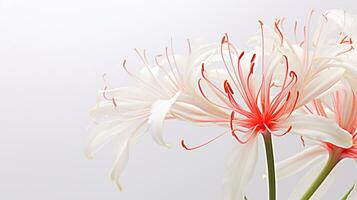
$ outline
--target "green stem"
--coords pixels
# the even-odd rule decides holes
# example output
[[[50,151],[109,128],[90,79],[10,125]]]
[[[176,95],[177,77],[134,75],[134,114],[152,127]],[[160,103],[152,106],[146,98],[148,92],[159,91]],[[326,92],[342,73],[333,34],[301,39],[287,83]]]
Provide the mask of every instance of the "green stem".
[[[353,185],[342,198],[341,200],[348,200],[348,198],[353,190],[354,190],[355,185]]]
[[[326,164],[318,176],[313,182],[310,186],[301,199],[302,200],[307,200],[311,198],[311,197],[316,191],[323,182],[327,177],[335,166],[337,165],[340,160],[338,155],[333,153],[330,153],[329,158]]]
[[[268,172],[269,194],[269,200],[276,200],[276,185],[275,168],[274,155],[272,142],[271,133],[267,131],[267,132],[263,134],[264,141],[265,147],[267,164]]]

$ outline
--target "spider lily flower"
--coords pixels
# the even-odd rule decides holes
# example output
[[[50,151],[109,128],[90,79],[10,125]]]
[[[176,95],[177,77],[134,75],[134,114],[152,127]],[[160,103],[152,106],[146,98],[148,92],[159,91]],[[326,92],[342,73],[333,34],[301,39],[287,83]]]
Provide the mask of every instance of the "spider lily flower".
[[[292,67],[296,67],[295,71],[298,77],[302,79],[311,79],[314,74],[329,73],[326,69],[335,68],[344,68],[346,71],[341,78],[348,80],[355,91],[357,83],[354,77],[357,76],[357,53],[355,43],[357,39],[357,17],[342,10],[330,10],[322,14],[315,29],[311,28],[311,23],[314,12],[312,11],[305,26],[302,28],[303,36],[300,40],[298,32],[300,28],[297,22],[295,22],[294,31],[294,37],[287,37],[284,31],[283,19],[276,19],[272,33],[266,39],[270,45],[267,49],[271,51],[278,51],[287,56]],[[301,101],[302,105],[309,101]],[[305,84],[308,80],[306,81],[301,82]],[[329,87],[333,90],[335,88]]]
[[[327,161],[320,159],[327,156],[334,162],[335,166],[343,159],[347,158],[357,160],[357,100],[356,93],[352,90],[350,86],[344,86],[342,90],[334,92],[331,96],[313,100],[313,101],[309,107],[305,107],[305,111],[312,116],[323,117],[333,122],[350,134],[352,138],[352,146],[346,147],[337,146],[329,142],[318,142],[317,145],[307,148],[302,152],[292,157],[278,163],[277,168],[277,178],[284,178],[292,175],[308,167],[315,165],[321,165]],[[303,185],[298,185],[295,190],[291,199],[297,199],[301,197],[301,192],[305,192],[306,185],[309,185],[319,172],[316,173],[306,179]],[[331,179],[333,173],[327,177]],[[328,183],[328,179],[324,181]],[[316,195],[313,196],[317,199]]]
[[[214,44],[203,46],[196,48],[189,46],[189,55],[175,55],[171,47],[171,55],[166,47],[165,55],[159,55],[155,57],[155,63],[150,65],[145,53],[142,55],[136,50],[144,66],[138,74],[130,72],[124,60],[123,67],[126,71],[136,82],[138,86],[133,86],[114,88],[110,88],[108,85],[98,93],[97,105],[91,111],[91,115],[97,125],[94,131],[96,134],[90,142],[86,149],[86,154],[88,158],[92,158],[94,153],[100,149],[105,143],[112,140],[117,141],[116,159],[111,170],[111,178],[116,184],[119,190],[123,190],[119,182],[119,178],[125,167],[128,160],[129,151],[144,131],[148,132],[156,143],[167,147],[170,145],[165,142],[163,135],[163,122],[167,119],[179,119],[198,123],[229,124],[229,113],[228,113],[206,101],[201,95],[197,87],[197,82],[200,72],[200,68],[201,62],[209,62],[219,50],[219,45]]]
[[[257,135],[262,134],[271,134],[277,136],[283,136],[290,132],[319,141],[323,141],[346,148],[351,146],[351,135],[345,130],[323,117],[308,115],[297,114],[293,112],[308,102],[321,95],[340,80],[345,70],[338,68],[322,68],[311,70],[311,62],[307,53],[303,53],[303,62],[297,62],[300,58],[298,54],[283,54],[273,46],[276,50],[266,51],[263,23],[260,22],[262,36],[261,51],[246,52],[238,50],[228,39],[227,35],[223,37],[221,44],[221,55],[222,65],[227,78],[223,85],[224,90],[205,75],[206,66],[202,64],[202,76],[205,84],[213,91],[217,98],[210,101],[217,105],[231,110],[230,125],[232,137],[239,143],[233,153],[225,178],[225,200],[244,199],[244,187],[249,181],[253,173],[257,158]],[[290,59],[295,61],[295,66],[291,68]],[[277,37],[283,37],[280,29]],[[204,97],[203,87],[201,82],[200,87]],[[256,69],[259,64],[260,69]]]

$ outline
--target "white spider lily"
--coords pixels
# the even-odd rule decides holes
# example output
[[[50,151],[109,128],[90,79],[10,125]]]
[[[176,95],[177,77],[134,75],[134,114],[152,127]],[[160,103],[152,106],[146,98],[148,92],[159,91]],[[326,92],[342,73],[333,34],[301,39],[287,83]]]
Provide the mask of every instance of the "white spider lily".
[[[90,111],[97,125],[95,128],[96,135],[90,142],[86,150],[86,154],[88,158],[92,158],[93,154],[103,146],[107,141],[114,140],[118,142],[116,154],[117,154],[111,173],[111,178],[121,191],[122,188],[119,182],[119,177],[125,168],[128,158],[129,151],[143,131],[149,132],[156,143],[168,147],[169,145],[164,141],[162,128],[165,119],[180,119],[190,121],[197,123],[208,123],[229,124],[229,115],[221,109],[207,102],[201,95],[197,85],[200,68],[202,62],[209,62],[219,49],[219,45],[213,44],[191,49],[188,55],[171,55],[170,56],[167,48],[165,54],[156,56],[154,65],[150,65],[146,57],[145,51],[143,56],[138,52],[144,66],[139,74],[134,74],[128,70],[124,61],[123,67],[133,79],[137,81],[137,86],[110,88],[108,86],[103,90],[99,92],[97,105]]]
[[[245,53],[236,49],[228,40],[226,35],[222,40],[222,49],[228,49],[228,51],[221,51],[221,59],[228,78],[224,83],[224,90],[220,90],[219,84],[214,84],[215,81],[206,77],[203,69],[203,78],[214,93],[219,101],[215,103],[233,111],[230,124],[233,138],[245,146],[238,146],[232,156],[225,179],[225,200],[239,200],[244,198],[244,188],[250,179],[255,167],[257,156],[257,134],[263,134],[267,131],[276,136],[282,136],[290,132],[319,141],[329,142],[342,147],[351,147],[351,135],[331,121],[322,117],[298,114],[293,112],[307,103],[324,94],[342,78],[345,70],[343,68],[330,65],[334,61],[330,58],[319,57],[318,49],[311,48],[307,32],[304,38],[304,45],[297,45],[288,40],[282,31],[281,21],[276,21],[274,26],[275,34],[270,37],[265,37],[262,22],[262,51]],[[261,74],[255,72],[256,62],[261,65]]]
[[[306,111],[313,116],[319,116],[328,119],[333,123],[336,123],[341,128],[348,132],[352,137],[352,141],[353,143],[351,147],[340,147],[328,142],[321,142],[313,146],[308,148],[294,156],[278,163],[277,168],[277,178],[284,178],[295,174],[300,171],[304,170],[306,168],[316,164],[317,161],[320,160],[317,165],[320,165],[326,162],[326,160],[321,160],[321,158],[329,156],[335,158],[337,163],[341,160],[346,158],[350,158],[357,161],[357,99],[356,95],[349,85],[340,90],[335,92],[329,98],[325,97],[321,99],[314,100],[309,107],[306,107]],[[301,197],[302,194],[319,172],[315,169],[316,173],[311,176],[306,177],[304,181],[296,187],[295,192],[292,194],[291,199],[297,199]],[[324,186],[319,189],[320,190],[328,186],[328,181],[333,175],[333,173],[328,176],[329,179],[325,180]],[[319,199],[319,194],[314,194],[313,197]],[[326,130],[328,133],[332,133],[332,130]],[[322,169],[320,167],[316,169]]]

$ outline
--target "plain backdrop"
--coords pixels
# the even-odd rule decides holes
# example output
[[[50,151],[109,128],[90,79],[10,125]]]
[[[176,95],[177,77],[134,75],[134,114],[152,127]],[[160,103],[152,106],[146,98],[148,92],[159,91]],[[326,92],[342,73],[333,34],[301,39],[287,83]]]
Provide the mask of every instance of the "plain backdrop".
[[[179,139],[184,136],[190,144],[198,144],[217,134],[219,130],[214,128],[198,127],[182,122],[169,122],[165,124],[166,139],[174,146],[169,150],[157,146],[149,136],[144,136],[131,152],[128,166],[122,177],[124,191],[120,193],[109,180],[109,171],[114,158],[114,145],[109,145],[95,156],[95,160],[88,161],[82,152],[91,135],[92,124],[87,112],[95,103],[96,92],[104,86],[101,76],[106,72],[108,80],[114,86],[127,85],[133,83],[120,67],[122,61],[126,57],[133,68],[140,68],[132,48],[147,49],[150,56],[162,53],[172,37],[177,52],[186,52],[186,38],[197,39],[208,42],[220,41],[223,34],[228,32],[232,40],[239,46],[245,46],[249,37],[257,33],[257,20],[261,19],[267,24],[272,24],[275,17],[286,17],[287,21],[293,22],[297,20],[303,24],[311,10],[315,9],[318,13],[333,8],[340,8],[352,12],[357,12],[357,0],[302,0],[298,1],[278,0],[263,1],[253,0],[190,1],[176,0],[172,1],[104,0],[0,0],[0,89],[1,93],[0,108],[0,200],[20,200],[25,199],[48,200],[80,199],[93,200],[103,199],[110,200],[219,200],[222,196],[222,179],[226,161],[235,142],[229,137],[225,137],[206,147],[192,152],[183,151],[179,144]],[[324,199],[337,200],[357,178],[357,168],[355,162],[345,161],[337,169],[338,176]],[[260,156],[255,175],[247,190],[248,199],[257,200],[266,199],[266,185],[262,175],[264,171],[265,163],[263,148],[260,148]],[[288,136],[283,138],[273,138],[279,151],[275,153],[278,161],[304,149],[296,136]],[[303,172],[295,176],[279,182],[279,199],[286,199]]]

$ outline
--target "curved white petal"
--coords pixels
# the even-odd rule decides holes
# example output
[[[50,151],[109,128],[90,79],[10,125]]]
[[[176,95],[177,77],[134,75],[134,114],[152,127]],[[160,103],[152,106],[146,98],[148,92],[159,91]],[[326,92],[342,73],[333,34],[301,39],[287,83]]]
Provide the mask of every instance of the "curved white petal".
[[[314,146],[309,148],[308,148],[301,152],[285,160],[281,161],[277,163],[276,168],[277,179],[281,179],[295,174],[299,172],[309,166],[324,155],[328,154],[327,153],[326,149],[320,146]]]
[[[111,174],[110,176],[112,181],[115,182],[116,185],[120,191],[122,191],[122,187],[119,181],[119,178],[125,167],[128,161],[129,145],[129,140],[130,138],[128,134],[124,135],[123,136],[119,141],[117,154],[116,159],[112,167]]]
[[[289,117],[289,119],[281,124],[282,127],[287,128],[292,126],[292,133],[293,133],[315,140],[328,142],[332,143],[337,146],[348,148],[352,146],[352,137],[350,133],[343,129],[338,126],[333,120],[326,118],[314,115],[294,115]]]
[[[92,159],[94,154],[106,143],[110,141],[110,139],[117,135],[126,134],[130,134],[134,136],[137,130],[143,125],[144,121],[143,119],[134,121],[126,121],[116,120],[100,125],[97,126],[95,130],[97,133],[90,141],[85,150],[85,154],[88,159]]]
[[[252,138],[248,143],[244,144],[237,144],[229,160],[224,180],[224,200],[240,200],[244,199],[244,190],[246,186],[250,180],[253,174],[257,160],[258,156],[258,145],[257,138]]]
[[[169,145],[165,143],[164,139],[163,138],[163,133],[162,129],[164,120],[171,107],[176,101],[180,94],[180,92],[177,92],[171,99],[167,100],[159,100],[154,103],[151,108],[151,113],[148,120],[148,131],[156,142],[161,145],[166,146],[168,147]]]
[[[85,150],[85,154],[88,159],[92,159],[95,152],[97,152],[100,148],[104,144],[111,139],[114,135],[119,134],[124,130],[128,128],[122,124],[115,124],[118,122],[114,121],[114,124],[110,123],[105,125],[103,125],[98,129],[103,129],[103,131],[98,131],[98,132],[90,141]]]
[[[326,158],[325,160],[320,162],[315,165],[306,173],[303,176],[295,187],[290,195],[289,200],[300,200],[301,198],[310,186],[314,180],[315,180],[319,173],[322,169],[326,162]],[[310,199],[311,200],[319,200],[324,199],[323,196],[327,191],[334,180],[336,175],[335,171],[337,170],[333,169],[328,176],[316,191]]]
[[[301,94],[297,104],[296,107],[299,107],[322,95],[341,79],[345,71],[344,69],[340,68],[331,68],[318,73],[319,74],[315,77],[305,85],[301,92]]]

